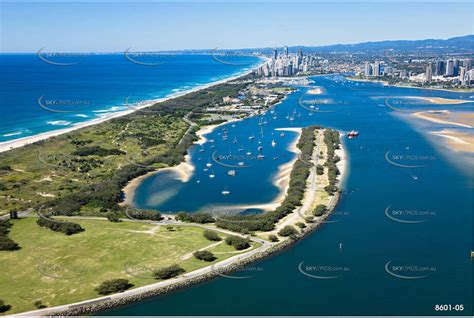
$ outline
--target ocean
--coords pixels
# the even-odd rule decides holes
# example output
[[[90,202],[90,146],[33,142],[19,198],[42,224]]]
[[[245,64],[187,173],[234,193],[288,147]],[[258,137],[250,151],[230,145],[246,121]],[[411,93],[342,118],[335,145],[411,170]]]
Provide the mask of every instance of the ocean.
[[[59,129],[69,128],[79,123],[100,118],[132,108],[137,104],[166,97],[246,72],[260,63],[261,59],[254,56],[220,56],[215,58],[211,55],[160,55],[148,53],[86,54],[44,53],[37,54],[0,54],[0,112],[0,143]]]

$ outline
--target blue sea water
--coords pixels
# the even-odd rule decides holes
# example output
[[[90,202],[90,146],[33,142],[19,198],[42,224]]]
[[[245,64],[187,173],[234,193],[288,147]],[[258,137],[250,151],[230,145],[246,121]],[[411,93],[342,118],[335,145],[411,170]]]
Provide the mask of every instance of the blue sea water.
[[[379,83],[360,83],[347,80],[340,76],[321,76],[313,78],[315,86],[323,87],[323,95],[307,95],[308,87],[302,87],[265,115],[222,126],[205,137],[215,142],[192,146],[189,152],[196,169],[188,182],[182,182],[171,172],[156,174],[148,178],[137,188],[135,202],[136,206],[164,211],[197,211],[222,206],[269,202],[279,194],[272,181],[280,166],[295,156],[286,148],[298,135],[288,131],[283,138],[277,128],[320,125],[345,131],[360,130],[360,137],[353,139],[342,139],[348,154],[349,173],[343,185],[342,199],[327,223],[291,248],[230,275],[246,279],[222,277],[173,293],[108,311],[105,315],[460,315],[472,315],[472,285],[473,267],[470,252],[473,248],[472,226],[473,196],[473,156],[450,150],[442,137],[435,137],[430,133],[446,128],[459,129],[445,124],[428,124],[413,117],[409,112],[431,109],[449,109],[453,111],[473,111],[474,103],[455,105],[432,105],[421,100],[405,98],[410,96],[472,99],[471,94],[384,86]],[[262,160],[237,156],[240,147],[257,155],[259,145],[263,146],[261,152],[266,157]],[[234,168],[236,176],[227,175],[229,168],[221,163],[234,165],[240,161],[245,162],[246,168]],[[451,311],[438,311],[436,305],[452,305]],[[218,156],[231,153],[230,160]],[[220,162],[213,161],[216,151]],[[231,192],[222,196],[223,188]],[[229,138],[223,140],[224,131]],[[305,99],[314,100],[309,105]]]
[[[133,104],[149,100],[158,99],[245,72],[259,63],[260,58],[247,56],[222,56],[218,58],[225,63],[219,62],[210,55],[150,55],[134,53],[124,54],[79,54],[42,53],[38,54],[0,54],[0,108],[2,115],[0,119],[0,142],[30,136],[57,129],[68,128],[78,123],[99,118],[108,114],[129,109]]]

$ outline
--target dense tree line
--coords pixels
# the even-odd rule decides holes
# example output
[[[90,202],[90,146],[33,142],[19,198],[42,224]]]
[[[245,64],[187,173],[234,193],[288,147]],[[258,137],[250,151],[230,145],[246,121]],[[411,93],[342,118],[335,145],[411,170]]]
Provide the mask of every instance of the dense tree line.
[[[215,222],[215,220],[210,214],[205,212],[189,213],[183,212],[179,212],[176,216],[176,220],[185,222],[200,223],[200,224],[211,223]]]
[[[37,219],[37,224],[42,227],[48,228],[53,231],[63,233],[69,236],[84,231],[84,229],[78,224],[73,222],[65,221],[59,221],[51,219],[49,219],[45,217],[41,217]]]
[[[279,207],[272,211],[263,214],[243,215],[227,216],[216,219],[216,225],[223,228],[244,233],[248,233],[254,231],[270,231],[274,229],[275,225],[280,219],[293,212],[296,207],[300,205],[303,198],[306,186],[306,182],[309,175],[311,167],[300,159],[297,159],[291,172],[289,186],[287,195]],[[310,158],[314,149],[315,141],[315,130],[321,128],[317,126],[312,126],[304,128],[297,146],[301,151],[301,158]]]
[[[327,147],[327,160],[325,165],[328,169],[328,177],[329,185],[325,187],[326,192],[331,195],[335,193],[338,189],[336,185],[337,183],[337,178],[340,172],[336,164],[341,160],[335,153],[335,149],[340,149],[340,138],[338,130],[328,129],[324,130],[324,141]]]
[[[132,209],[128,209],[127,212],[129,217],[132,218],[140,220],[146,220],[159,221],[163,220],[163,216],[158,211],[146,210]]]
[[[12,251],[20,249],[20,246],[9,237],[8,238],[8,234],[12,225],[9,221],[10,220],[0,220],[0,251]]]

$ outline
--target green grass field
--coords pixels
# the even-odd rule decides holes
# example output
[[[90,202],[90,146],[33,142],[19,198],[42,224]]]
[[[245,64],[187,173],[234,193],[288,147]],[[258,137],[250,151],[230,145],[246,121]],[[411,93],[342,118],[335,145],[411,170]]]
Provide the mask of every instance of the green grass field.
[[[14,221],[9,236],[21,246],[20,250],[12,252],[0,251],[1,270],[0,275],[0,298],[13,307],[6,314],[22,312],[36,309],[33,304],[37,299],[49,307],[80,301],[101,296],[93,289],[105,280],[117,278],[126,278],[137,287],[158,282],[150,275],[153,270],[176,263],[188,272],[213,263],[197,260],[191,255],[194,251],[216,243],[203,238],[203,229],[189,226],[173,226],[172,232],[165,226],[159,227],[142,223],[123,222],[115,223],[99,220],[73,220],[85,228],[84,232],[70,236],[37,226],[35,218],[25,218]],[[222,242],[208,250],[216,253],[217,262],[237,254],[235,249]]]

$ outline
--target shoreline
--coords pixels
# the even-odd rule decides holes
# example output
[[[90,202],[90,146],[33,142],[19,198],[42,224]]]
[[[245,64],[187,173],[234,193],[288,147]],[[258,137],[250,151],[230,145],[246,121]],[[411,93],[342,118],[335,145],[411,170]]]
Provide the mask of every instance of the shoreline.
[[[110,120],[128,115],[145,108],[149,107],[192,93],[231,81],[250,74],[261,65],[267,61],[263,59],[257,66],[253,67],[249,70],[243,72],[226,78],[205,84],[199,85],[191,89],[175,93],[165,97],[154,100],[150,100],[142,102],[138,105],[130,106],[126,110],[120,111],[105,115],[105,116],[82,122],[76,123],[71,127],[49,131],[30,136],[15,139],[8,141],[0,142],[0,153],[25,146],[36,142],[44,140],[70,132],[102,123]]]
[[[340,149],[336,149],[335,151],[335,155],[337,155],[340,159],[340,161],[336,163],[337,168],[338,168],[340,173],[340,177],[337,184],[340,186],[344,185],[348,178],[348,176],[350,172],[349,161],[349,157],[346,144],[345,143],[345,136],[342,132],[340,135]]]

